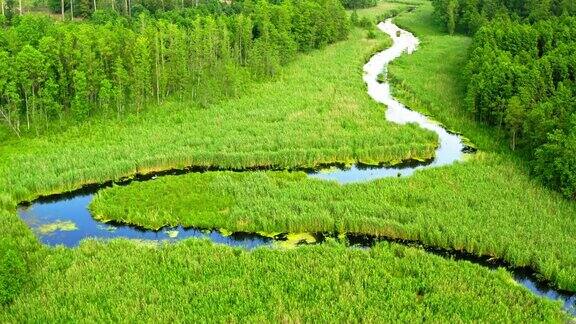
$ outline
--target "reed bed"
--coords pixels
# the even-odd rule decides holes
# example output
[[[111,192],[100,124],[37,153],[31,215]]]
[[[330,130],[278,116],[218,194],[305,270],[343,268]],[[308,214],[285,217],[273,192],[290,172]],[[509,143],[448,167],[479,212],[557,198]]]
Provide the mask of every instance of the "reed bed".
[[[216,172],[163,177],[155,180],[101,190],[89,207],[96,218],[119,221],[154,229],[169,225],[179,225],[252,232],[346,232],[370,234],[403,239],[417,240],[429,245],[500,258],[520,267],[529,266],[562,288],[576,291],[576,245],[574,241],[576,234],[576,206],[552,194],[526,178],[518,177],[502,177],[502,174],[519,173],[515,165],[493,154],[482,154],[464,163],[442,168],[422,171],[410,178],[392,179],[343,186],[336,183],[307,178],[303,172],[254,172],[246,173]]]
[[[40,322],[81,321],[137,322],[152,318],[159,321],[228,322],[386,322],[390,321],[413,322],[429,321],[448,322],[527,322],[538,321],[562,323],[568,319],[560,310],[560,304],[539,298],[515,283],[508,273],[502,270],[494,272],[467,262],[445,260],[416,249],[382,243],[370,250],[353,249],[334,243],[288,250],[260,249],[251,252],[212,244],[202,240],[188,240],[180,244],[155,246],[145,242],[117,240],[109,243],[88,240],[75,250],[60,249],[45,259],[42,271],[37,278],[39,288],[17,298],[9,309],[0,315],[1,322],[36,321]]]
[[[431,156],[437,144],[435,136],[414,126],[399,126],[384,122],[384,108],[370,101],[360,77],[363,60],[388,41],[378,33],[375,40],[366,39],[366,31],[354,28],[348,40],[302,57],[284,70],[276,81],[258,85],[243,97],[206,108],[195,107],[182,103],[168,103],[163,107],[172,113],[148,112],[125,120],[82,124],[58,134],[32,139],[28,138],[0,144],[0,282],[0,322],[45,321],[139,321],[153,317],[164,321],[185,319],[228,322],[249,321],[279,322],[330,321],[488,321],[522,322],[527,321],[566,322],[559,304],[541,299],[516,284],[503,269],[495,272],[466,262],[447,260],[413,249],[383,243],[370,250],[353,249],[334,243],[288,250],[260,249],[250,252],[193,240],[163,246],[117,239],[109,242],[85,241],[76,249],[42,247],[14,212],[15,203],[42,195],[67,191],[83,185],[156,170],[194,165],[241,168],[266,165],[288,168],[331,162],[386,162]],[[521,165],[486,132],[469,122],[460,105],[459,66],[470,39],[444,37],[431,23],[429,5],[396,20],[422,37],[422,49],[394,64],[390,71],[403,86],[403,100],[421,98],[413,108],[433,113],[436,119],[471,138],[484,152],[463,164],[420,172],[408,179],[388,179],[346,186],[308,179],[303,173],[273,172],[191,174],[181,177],[170,177],[103,191],[92,206],[97,215],[155,227],[172,222],[261,231],[337,230],[415,239],[431,245],[497,256],[517,265],[529,265],[562,288],[576,291],[575,206],[532,182]],[[127,201],[116,200],[131,193]]]

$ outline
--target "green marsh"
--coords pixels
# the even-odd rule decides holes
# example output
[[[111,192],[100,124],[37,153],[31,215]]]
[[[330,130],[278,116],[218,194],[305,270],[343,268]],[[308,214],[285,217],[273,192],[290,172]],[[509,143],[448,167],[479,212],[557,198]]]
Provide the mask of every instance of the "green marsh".
[[[454,322],[463,321],[535,321],[562,322],[567,319],[559,310],[559,304],[538,298],[516,284],[505,271],[494,272],[466,262],[457,262],[430,255],[416,249],[382,243],[370,250],[349,249],[338,244],[304,247],[291,250],[258,249],[252,252],[214,245],[206,241],[191,240],[157,247],[123,240],[117,240],[107,243],[88,241],[75,250],[60,250],[45,259],[42,271],[36,278],[38,288],[17,298],[9,309],[0,314],[0,321],[81,321],[89,318],[96,321],[139,321],[148,317],[166,321],[209,319],[218,322],[256,321],[265,322],[298,321],[364,321],[368,322],[395,321],[419,322],[424,321]]]
[[[413,249],[385,243],[366,251],[333,244],[287,249],[260,249],[250,252],[193,240],[162,246],[124,240],[105,242],[88,240],[75,249],[42,247],[27,226],[15,214],[16,202],[142,172],[194,165],[240,168],[265,165],[291,168],[329,162],[383,162],[430,157],[436,147],[436,137],[414,126],[396,126],[383,120],[384,108],[371,102],[361,80],[361,66],[370,54],[389,43],[386,38],[368,39],[366,30],[354,29],[347,40],[301,57],[284,69],[276,80],[257,85],[247,96],[204,108],[174,102],[165,104],[166,116],[158,111],[95,126],[87,123],[54,135],[0,144],[0,289],[0,321],[139,321],[153,317],[166,321],[185,318],[232,322],[244,320],[269,322],[288,321],[451,321],[566,322],[559,304],[541,299],[516,284],[506,271],[491,271],[467,262],[447,260]],[[464,63],[469,38],[444,36],[431,22],[430,6],[425,5],[414,13],[404,15],[396,20],[423,40],[420,50],[394,64],[390,71],[401,86],[397,93],[410,107],[429,113],[444,124],[470,138],[483,151],[468,162],[418,173],[409,179],[384,179],[372,183],[344,186],[307,179],[303,173],[269,172],[236,174],[228,172],[170,177],[101,192],[92,209],[101,218],[122,220],[152,228],[168,224],[200,224],[232,230],[241,228],[267,232],[345,229],[349,231],[415,239],[433,245],[501,257],[516,265],[529,265],[563,289],[576,290],[575,206],[530,180],[523,165],[481,127],[475,125],[461,110],[460,66]]]

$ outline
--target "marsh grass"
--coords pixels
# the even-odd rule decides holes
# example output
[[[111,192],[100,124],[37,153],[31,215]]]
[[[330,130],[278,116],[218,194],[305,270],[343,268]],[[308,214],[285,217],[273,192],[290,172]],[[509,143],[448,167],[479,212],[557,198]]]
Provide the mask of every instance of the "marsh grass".
[[[1,322],[37,321],[41,322],[84,321],[138,322],[146,318],[169,322],[185,319],[192,322],[255,322],[380,322],[385,321],[418,322],[425,320],[444,322],[480,321],[529,322],[533,321],[560,322],[567,321],[558,303],[538,298],[516,284],[506,271],[491,271],[467,262],[446,260],[419,250],[391,244],[380,244],[369,250],[353,249],[334,243],[288,250],[260,249],[251,252],[216,245],[200,240],[188,240],[179,244],[157,245],[120,240],[107,243],[88,241],[75,250],[60,250],[45,259],[43,270],[38,277],[39,288],[19,297],[0,317]]]
[[[20,293],[23,288],[31,289],[34,285],[33,279],[33,275],[38,268],[45,254],[45,250],[40,245],[27,225],[21,221],[15,212],[4,210],[0,207],[0,226],[2,233],[0,236],[0,315],[5,306],[11,303]]]
[[[501,258],[518,267],[529,266],[561,288],[576,291],[576,246],[573,242],[576,235],[576,210],[574,206],[533,183],[526,177],[502,177],[511,172],[518,172],[514,164],[498,156],[481,153],[465,162],[447,167],[418,172],[411,178],[391,179],[343,186],[336,183],[308,178],[304,173],[276,172],[253,172],[249,173],[215,172],[164,177],[155,180],[101,190],[89,206],[95,218],[119,221],[152,229],[180,225],[248,232],[346,232],[370,234],[419,241],[427,245],[466,251],[475,254]]]
[[[99,182],[141,172],[195,164],[240,167],[265,164],[293,167],[328,161],[381,160],[430,156],[437,139],[416,127],[391,125],[383,120],[383,108],[370,101],[360,77],[363,60],[388,41],[379,34],[376,40],[366,40],[365,31],[355,29],[348,40],[301,58],[283,72],[278,80],[254,87],[246,98],[203,109],[176,102],[163,106],[172,116],[144,114],[119,122],[77,126],[58,135],[3,143],[0,147],[0,281],[1,291],[0,322],[45,321],[138,321],[154,318],[166,321],[188,320],[288,322],[321,321],[440,321],[565,322],[559,304],[540,299],[517,285],[506,271],[493,272],[470,263],[447,260],[413,249],[383,243],[368,251],[327,244],[290,250],[260,249],[250,252],[193,240],[167,246],[122,240],[103,242],[88,240],[76,249],[42,247],[15,213],[15,203],[38,196],[74,189],[86,183]],[[209,191],[223,193],[219,200],[189,208],[184,201],[176,203],[173,218],[180,223],[199,221],[195,212],[185,217],[177,211],[205,209],[204,221],[273,232],[275,228],[346,228],[352,231],[411,238],[434,245],[500,256],[514,264],[529,264],[560,286],[574,290],[574,206],[534,184],[511,158],[488,152],[477,155],[468,163],[422,172],[409,179],[394,179],[343,187],[336,184],[306,179],[302,173],[249,173],[235,180],[222,171],[215,175]],[[475,126],[458,118],[456,67],[447,67],[442,80],[427,76],[435,65],[454,64],[451,60],[409,62],[439,45],[426,32],[436,36],[420,11],[407,17],[406,25],[419,24],[424,45],[395,71],[410,93],[423,99],[421,109],[429,103],[440,121],[468,135],[468,129],[484,150],[494,144],[489,136],[476,135]],[[165,205],[158,205],[156,218],[141,219],[137,222],[166,222]],[[143,213],[161,190],[145,187],[150,196],[143,203]],[[231,206],[226,217],[213,218],[223,204]],[[122,205],[135,212],[136,199]],[[444,81],[448,85],[428,88],[421,86]],[[448,58],[465,52],[455,46],[444,51],[458,51]],[[441,96],[449,96],[444,116]],[[256,211],[257,215],[237,213],[241,211]],[[208,178],[196,179],[203,186]]]
[[[386,121],[383,106],[373,102],[366,93],[365,86],[360,76],[364,57],[389,44],[389,40],[380,35],[374,40],[366,40],[364,31],[355,29],[347,40],[301,57],[282,72],[277,80],[257,85],[245,96],[206,108],[191,107],[184,103],[168,103],[163,107],[168,113],[144,114],[121,121],[103,122],[97,125],[82,124],[58,134],[36,138],[10,142],[0,146],[0,188],[16,201],[27,200],[37,195],[68,191],[86,183],[96,183],[134,174],[193,165],[197,166],[241,169],[252,167],[275,167],[279,168],[312,167],[321,164],[337,162],[348,164],[359,162],[373,164],[432,157],[437,145],[437,136],[414,125],[400,126]]]
[[[448,167],[420,172],[410,179],[386,179],[372,183],[341,187],[335,184],[317,182],[294,174],[289,182],[287,176],[274,173],[247,176],[243,179],[230,180],[224,187],[233,188],[229,191],[206,184],[207,190],[229,194],[234,203],[226,215],[203,220],[205,225],[234,229],[295,232],[302,231],[345,231],[419,240],[428,245],[465,250],[472,253],[500,257],[517,266],[529,266],[562,288],[576,292],[576,231],[575,206],[531,180],[523,164],[506,149],[491,132],[476,124],[467,114],[462,106],[464,90],[461,81],[461,70],[466,60],[466,51],[471,39],[460,36],[447,36],[433,23],[430,6],[426,4],[412,13],[403,15],[396,19],[397,23],[417,34],[423,42],[418,51],[393,63],[389,70],[395,81],[394,89],[397,96],[411,108],[433,116],[451,129],[468,136],[481,151],[463,163]],[[148,205],[166,206],[170,199],[156,198],[154,184],[146,184],[139,188],[153,197],[144,198],[135,193],[129,186],[108,195],[108,212],[126,221],[149,225],[153,223],[146,215]],[[163,222],[178,224],[195,223],[194,209],[187,207],[185,198],[180,197],[180,206],[188,211],[188,215],[176,212]],[[113,198],[116,193],[121,197],[131,195],[141,206],[128,208],[130,216],[115,213],[112,208],[122,200]]]

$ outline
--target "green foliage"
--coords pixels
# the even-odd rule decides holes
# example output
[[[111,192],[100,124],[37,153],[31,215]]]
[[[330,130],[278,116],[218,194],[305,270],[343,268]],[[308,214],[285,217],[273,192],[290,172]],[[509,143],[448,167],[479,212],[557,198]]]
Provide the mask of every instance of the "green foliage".
[[[416,5],[421,5],[428,0],[388,0],[386,1],[378,1],[376,5],[377,6],[353,10],[351,13],[351,18],[355,11],[358,17],[358,21],[356,24],[351,20],[351,24],[367,28],[374,28],[376,24],[390,18],[398,16],[402,12],[414,9]]]
[[[367,17],[361,17],[363,18],[358,21],[357,26],[368,30],[373,29],[374,29],[374,21],[371,20]]]
[[[576,118],[576,114],[573,114],[571,123],[566,131],[557,130],[553,133],[548,135],[548,139],[547,143],[538,148],[535,154],[535,172],[544,182],[555,188],[561,188],[563,194],[576,200],[576,153]]]
[[[224,2],[212,0],[133,0],[129,2],[122,0],[73,0],[74,8],[74,16],[77,17],[99,20],[103,18],[107,20],[116,16],[137,17],[142,13],[151,14],[157,16],[161,16],[170,15],[172,11],[180,12],[175,15],[183,14],[187,15],[194,14],[220,14],[224,12],[234,12],[238,10],[237,6]],[[61,14],[62,6],[61,0],[37,0],[38,4],[29,4],[28,7],[33,10],[41,10],[47,7],[53,14]],[[71,0],[64,0],[64,10],[67,16],[70,17],[71,5]]]
[[[370,39],[375,39],[376,37],[376,33],[374,29],[369,29],[371,30],[368,30],[367,34],[367,38]]]
[[[555,0],[534,0],[518,1],[434,0],[435,14],[447,26],[450,34],[457,30],[474,35],[474,43],[467,68],[468,102],[469,108],[479,120],[502,129],[510,137],[510,146],[513,150],[519,148],[523,149],[529,160],[533,162],[535,175],[547,185],[562,192],[566,197],[576,197],[576,187],[573,182],[572,168],[566,166],[572,163],[572,157],[576,152],[571,149],[571,143],[565,146],[567,154],[557,148],[559,138],[569,138],[567,125],[576,111],[574,100],[576,93],[575,76],[570,72],[576,68],[574,56],[576,49],[576,17],[575,1]]]
[[[558,303],[539,298],[515,283],[506,271],[491,271],[467,262],[457,262],[430,255],[417,249],[388,244],[380,244],[369,250],[353,249],[334,243],[287,250],[266,248],[249,251],[214,245],[207,241],[190,240],[177,244],[156,246],[123,240],[108,243],[86,241],[77,249],[66,251],[61,248],[45,259],[42,273],[38,277],[41,286],[20,298],[0,315],[1,322],[36,321],[40,322],[77,321],[121,321],[138,322],[152,318],[164,321],[177,321],[183,318],[195,322],[209,321],[222,322],[356,322],[360,321],[377,322],[418,322],[425,318],[442,322],[497,321],[523,322],[538,321],[563,323],[567,320]]]
[[[10,204],[2,199],[3,198],[0,194],[0,228],[2,228],[2,234],[0,237],[0,313],[2,313],[3,306],[10,304],[19,295],[26,286],[31,284],[32,274],[31,270],[35,268],[35,261],[39,255],[39,245],[33,235],[28,229],[26,225],[15,214],[4,209],[5,208],[10,208]]]
[[[4,4],[5,8],[4,14],[5,16],[6,22],[10,23],[13,19],[16,14],[17,9],[16,8],[16,1],[14,0],[5,0]]]
[[[94,22],[70,23],[57,23],[48,17],[37,15],[24,15],[11,27],[0,32],[0,60],[15,63],[10,72],[4,76],[7,83],[18,91],[14,92],[6,85],[0,88],[0,118],[17,136],[21,133],[39,133],[55,124],[61,127],[69,119],[70,124],[96,117],[110,118],[109,112],[116,112],[116,117],[122,117],[133,111],[139,113],[153,102],[157,104],[173,98],[192,100],[204,106],[238,94],[243,84],[249,80],[260,81],[277,74],[280,66],[291,61],[298,51],[309,51],[346,38],[348,34],[348,20],[345,12],[338,0],[306,0],[275,5],[262,0],[253,7],[247,7],[240,12],[227,15],[197,14],[171,19],[153,19],[144,13],[131,22],[111,16],[111,21],[104,23],[99,15]]]
[[[350,21],[353,26],[357,26],[359,22],[358,10],[353,10],[352,14],[350,16]]]
[[[141,36],[136,39],[136,41],[134,49],[132,66],[134,66],[133,72],[134,76],[133,91],[135,95],[137,113],[142,109],[144,104],[148,99],[148,95],[151,91],[151,69],[149,48],[150,46],[147,39]]]
[[[517,1],[499,0],[432,0],[434,7],[436,16],[447,28],[450,34],[454,33],[457,30],[469,34],[473,34],[482,26],[495,19],[508,19],[523,20],[534,22],[549,19],[554,16],[571,15],[576,15],[576,6],[574,0],[521,0]]]
[[[356,9],[372,7],[376,6],[379,1],[377,0],[341,0],[342,3],[345,8],[350,9]]]
[[[25,264],[21,256],[16,247],[10,245],[8,240],[4,239],[0,239],[0,305],[5,305],[12,301],[15,296],[19,293],[26,280],[26,269]]]
[[[89,94],[87,82],[87,78],[86,74],[82,71],[74,71],[73,77],[74,93],[74,97],[71,109],[76,119],[80,120],[85,119],[89,115],[90,111],[90,107],[88,102]]]
[[[447,18],[446,16],[448,31],[450,34],[454,34],[456,27],[456,15],[457,7],[458,3],[457,0],[448,0],[446,6],[446,12]]]
[[[564,139],[569,142],[572,116],[576,116],[576,106],[574,102],[576,91],[573,72],[576,68],[576,32],[576,18],[565,17],[540,22],[533,25],[510,22],[494,22],[480,29],[475,35],[470,60],[467,66],[468,85],[467,96],[469,107],[478,120],[494,125],[508,133],[512,149],[519,147],[527,151],[528,158],[535,161],[535,175],[543,179],[545,184],[562,192],[568,197],[576,197],[576,186],[573,179],[576,175],[570,166],[576,152],[570,143],[562,144],[557,141]]]

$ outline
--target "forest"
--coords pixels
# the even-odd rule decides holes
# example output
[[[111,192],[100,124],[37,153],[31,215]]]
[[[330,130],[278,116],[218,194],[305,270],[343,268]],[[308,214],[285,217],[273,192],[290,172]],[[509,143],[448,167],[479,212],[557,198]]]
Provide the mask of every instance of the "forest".
[[[576,3],[572,1],[529,1],[513,4],[506,1],[442,1],[434,1],[436,13],[451,33],[455,31],[473,34],[474,40],[466,69],[467,83],[467,106],[477,120],[494,126],[505,133],[513,150],[520,149],[531,163],[534,174],[547,185],[562,192],[568,198],[576,199],[576,66]]]
[[[263,1],[235,4],[233,8],[225,4],[218,5],[219,11],[208,4],[154,16],[143,13],[132,19],[116,15],[96,12],[88,21],[76,23],[61,23],[43,15],[29,15],[14,17],[9,27],[0,30],[0,117],[18,137],[24,132],[39,132],[54,123],[57,127],[97,116],[105,118],[119,118],[129,113],[138,113],[150,104],[158,105],[170,98],[194,100],[205,106],[223,98],[236,96],[248,80],[263,80],[274,75],[280,66],[290,62],[298,52],[306,52],[346,38],[349,26],[345,11],[337,0],[303,0],[276,4]]]

